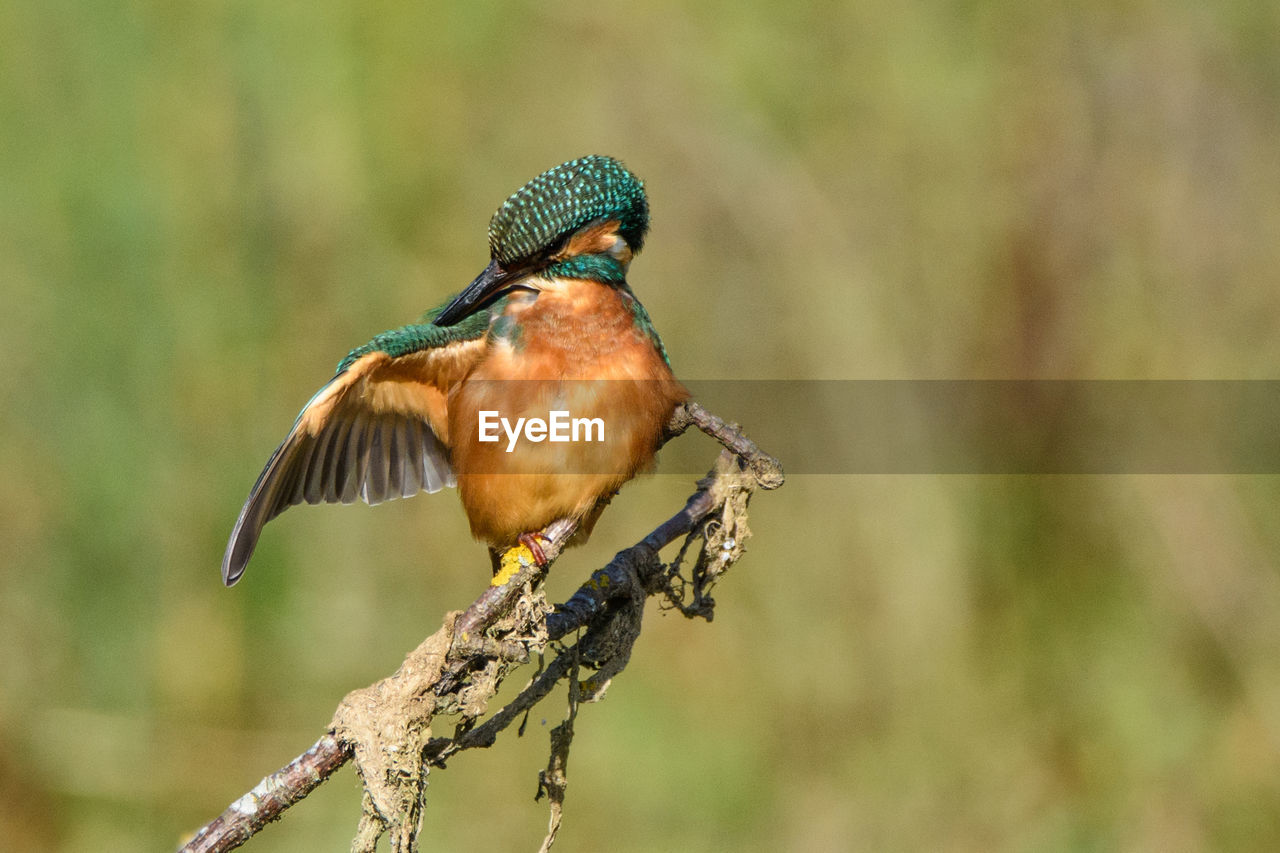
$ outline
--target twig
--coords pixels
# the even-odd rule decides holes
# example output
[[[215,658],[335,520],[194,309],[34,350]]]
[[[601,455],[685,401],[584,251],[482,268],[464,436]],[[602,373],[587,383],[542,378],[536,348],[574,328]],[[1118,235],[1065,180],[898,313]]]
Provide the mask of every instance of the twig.
[[[550,806],[548,831],[538,853],[549,853],[560,828],[563,812],[563,804],[567,788],[567,765],[569,752],[574,733],[574,722],[577,716],[580,698],[578,675],[579,660],[576,653],[563,656],[572,659],[569,676],[569,708],[565,720],[550,732],[551,748],[547,768],[539,773],[535,801],[546,795]]]
[[[759,487],[768,490],[776,489],[783,484],[785,477],[781,464],[777,459],[764,452],[740,431],[738,426],[725,421],[707,410],[697,402],[690,400],[677,409],[668,425],[668,432],[675,430],[675,434],[682,433],[690,424],[698,426],[700,430],[718,441],[727,449],[745,461],[754,475]]]
[[[311,748],[277,772],[263,779],[256,787],[229,806],[223,813],[197,832],[194,837],[181,848],[183,853],[212,853],[233,849],[241,845],[270,822],[278,819],[283,811],[303,798],[351,758],[351,748],[339,742],[330,734],[326,734]]]

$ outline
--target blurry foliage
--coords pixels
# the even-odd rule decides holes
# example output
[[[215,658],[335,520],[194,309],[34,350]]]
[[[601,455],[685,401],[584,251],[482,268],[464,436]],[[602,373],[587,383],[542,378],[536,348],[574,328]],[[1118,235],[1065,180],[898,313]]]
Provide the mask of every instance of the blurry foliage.
[[[507,193],[544,168],[588,151],[619,155],[649,183],[655,230],[631,275],[682,375],[693,378],[1273,378],[1280,359],[1280,52],[1280,6],[1263,3],[870,3],[541,4],[18,2],[0,6],[0,417],[5,463],[0,468],[0,848],[30,850],[164,849],[316,738],[343,693],[391,671],[446,609],[465,605],[485,581],[488,562],[447,494],[379,507],[298,509],[271,524],[246,583],[227,593],[216,564],[241,499],[298,408],[349,348],[441,301],[484,265],[486,218]],[[1280,538],[1275,477],[810,477],[757,502],[752,552],[722,589],[714,626],[652,617],[625,680],[579,720],[560,850],[1266,849],[1280,845]],[[541,835],[546,813],[531,801],[523,825],[485,821],[491,798],[530,799],[547,744],[535,720],[530,736],[460,762],[433,788],[427,828],[441,847],[524,848]],[[660,476],[631,485],[605,516],[591,544],[558,563],[552,591],[565,591],[682,500],[686,479]],[[344,845],[359,809],[355,780],[344,773],[250,848],[301,850]]]

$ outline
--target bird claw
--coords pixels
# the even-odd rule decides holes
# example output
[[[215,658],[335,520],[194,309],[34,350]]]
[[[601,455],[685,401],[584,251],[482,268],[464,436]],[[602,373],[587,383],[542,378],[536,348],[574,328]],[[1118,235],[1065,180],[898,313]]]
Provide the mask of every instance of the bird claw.
[[[552,539],[539,532],[527,532],[519,535],[517,541],[522,545],[527,548],[538,566],[541,568],[547,566],[548,560],[538,540],[543,540],[549,544]]]
[[[504,552],[499,559],[499,563],[491,580],[491,586],[502,586],[508,583],[523,567],[528,566],[531,559],[539,568],[544,568],[549,562],[539,540],[550,543],[552,539],[541,533],[523,533],[517,539],[517,544]]]

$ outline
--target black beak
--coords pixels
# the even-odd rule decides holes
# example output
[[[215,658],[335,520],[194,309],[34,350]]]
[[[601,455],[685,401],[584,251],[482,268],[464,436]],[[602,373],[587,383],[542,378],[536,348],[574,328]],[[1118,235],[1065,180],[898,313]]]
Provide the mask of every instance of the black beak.
[[[497,294],[509,280],[509,274],[499,266],[497,261],[493,260],[459,295],[452,300],[434,320],[436,326],[450,326],[481,309],[491,297]]]

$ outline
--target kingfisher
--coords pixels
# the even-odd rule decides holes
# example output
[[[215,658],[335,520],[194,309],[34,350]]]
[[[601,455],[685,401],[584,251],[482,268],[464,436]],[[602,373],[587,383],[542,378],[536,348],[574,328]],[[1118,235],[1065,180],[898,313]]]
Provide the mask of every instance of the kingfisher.
[[[651,466],[671,414],[689,394],[674,377],[662,341],[626,279],[631,260],[643,247],[650,215],[643,183],[615,158],[593,155],[570,160],[535,177],[507,199],[492,216],[488,230],[490,262],[466,288],[416,323],[380,333],[342,359],[333,377],[309,400],[257,479],[233,528],[222,563],[222,581],[230,587],[243,575],[266,522],[299,503],[375,503],[457,485],[473,536],[490,546],[496,580],[502,556],[522,547],[540,564],[545,563],[537,532],[561,519],[576,523],[575,543],[585,539],[606,503],[627,480]]]

